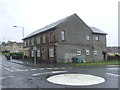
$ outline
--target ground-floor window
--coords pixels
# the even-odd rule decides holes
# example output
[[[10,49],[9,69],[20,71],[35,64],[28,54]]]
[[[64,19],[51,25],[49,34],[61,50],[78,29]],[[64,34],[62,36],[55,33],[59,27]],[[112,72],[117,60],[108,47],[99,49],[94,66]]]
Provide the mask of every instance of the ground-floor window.
[[[89,50],[86,50],[86,55],[89,55]]]
[[[32,49],[31,53],[31,57],[34,57],[34,51]]]
[[[49,57],[54,57],[54,48],[49,48]]]
[[[77,50],[77,54],[78,56],[81,55],[81,51],[79,50]]]
[[[37,50],[37,57],[38,57],[42,56],[40,54],[40,50]]]
[[[97,51],[95,49],[94,54],[95,55],[97,55]]]

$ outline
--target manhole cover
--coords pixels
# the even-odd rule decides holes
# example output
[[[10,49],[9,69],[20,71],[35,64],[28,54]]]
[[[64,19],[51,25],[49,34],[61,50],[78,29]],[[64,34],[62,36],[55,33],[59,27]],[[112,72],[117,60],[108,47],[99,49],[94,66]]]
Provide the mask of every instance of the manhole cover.
[[[98,84],[105,82],[105,79],[101,77],[87,74],[62,74],[58,75],[55,75],[48,78],[47,79],[48,81],[56,84],[66,85],[79,86],[93,85]]]

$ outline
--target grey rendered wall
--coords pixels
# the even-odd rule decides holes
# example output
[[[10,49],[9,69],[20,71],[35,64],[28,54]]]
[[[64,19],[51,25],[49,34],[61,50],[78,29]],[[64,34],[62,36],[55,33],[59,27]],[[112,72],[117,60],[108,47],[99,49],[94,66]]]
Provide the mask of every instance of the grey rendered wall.
[[[63,60],[67,61],[70,60],[72,56],[75,56],[73,55],[77,54],[77,49],[83,50],[82,51],[82,56],[80,57],[84,58],[89,61],[92,61],[92,56],[93,58],[91,49],[92,47],[92,31],[87,27],[85,23],[80,20],[78,16],[74,15],[70,18],[65,22],[59,25],[57,30],[58,32],[58,36],[57,34],[58,38],[57,52],[57,56],[59,62],[61,60],[65,61]],[[64,30],[65,32],[65,41],[61,41],[61,31]],[[86,56],[86,50],[90,50],[90,55],[88,56]],[[90,41],[87,41],[86,38],[87,35],[91,36],[90,37]],[[68,58],[69,56],[70,58]]]
[[[97,61],[102,61],[103,59],[103,55],[102,51],[105,50],[106,50],[106,35],[94,34],[93,36],[93,40],[94,50],[97,50],[98,54],[97,52],[97,55],[94,55],[94,59]],[[99,41],[97,41],[95,40],[95,36],[99,36]]]
[[[60,62],[65,62],[63,61],[68,62],[68,61],[70,62],[72,57],[76,55],[77,57],[82,57],[82,58],[87,60],[88,61],[102,61],[103,59],[103,57],[102,50],[105,49],[106,45],[106,39],[105,35],[100,35],[99,38],[100,36],[100,40],[99,42],[95,42],[95,35],[93,35],[91,29],[89,29],[85,23],[80,20],[78,16],[74,15],[72,16],[65,22],[64,22],[58,26],[57,31],[57,37],[58,41],[57,48],[57,61]],[[61,38],[61,31],[64,30],[65,32],[65,41],[62,41]],[[81,50],[81,56],[78,56],[77,55],[77,49]],[[87,35],[91,36],[90,37],[90,41],[87,41],[86,38]],[[86,55],[86,50],[89,50],[90,54],[91,55]],[[97,50],[98,55],[94,55],[94,50]],[[94,49],[92,48],[94,45]]]

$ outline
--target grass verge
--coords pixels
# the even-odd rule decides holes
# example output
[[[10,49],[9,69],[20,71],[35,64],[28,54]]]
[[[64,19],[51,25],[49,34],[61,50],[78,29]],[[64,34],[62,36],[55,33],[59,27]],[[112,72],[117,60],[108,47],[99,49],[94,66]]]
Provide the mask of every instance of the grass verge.
[[[93,65],[120,65],[120,61],[105,61],[103,62],[92,62],[80,63],[59,63],[62,64],[69,64],[77,66],[82,66],[86,65],[84,66]]]

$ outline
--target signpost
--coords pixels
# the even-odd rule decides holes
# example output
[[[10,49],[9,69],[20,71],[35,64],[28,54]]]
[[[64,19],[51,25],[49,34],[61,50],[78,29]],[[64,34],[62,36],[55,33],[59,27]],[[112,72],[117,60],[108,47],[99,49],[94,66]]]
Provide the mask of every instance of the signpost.
[[[36,57],[36,53],[37,47],[35,46],[33,47],[34,53],[34,63],[36,66],[37,62]]]

